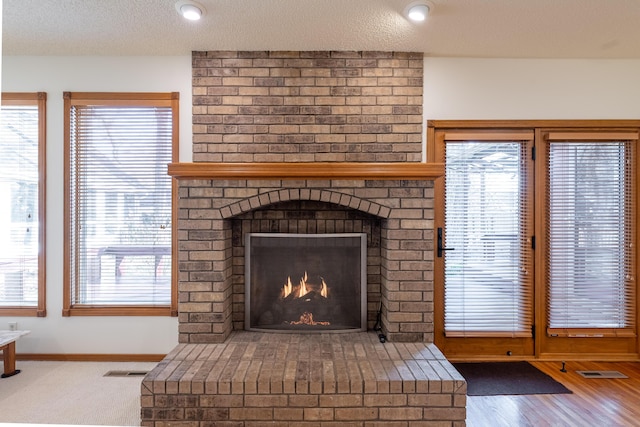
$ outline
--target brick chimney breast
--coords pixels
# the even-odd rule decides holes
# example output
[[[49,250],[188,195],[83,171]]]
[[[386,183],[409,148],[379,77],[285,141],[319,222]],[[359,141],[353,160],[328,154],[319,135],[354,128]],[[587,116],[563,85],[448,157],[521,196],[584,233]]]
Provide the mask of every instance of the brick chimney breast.
[[[423,53],[349,51],[315,52],[248,52],[210,51],[193,53],[193,158],[195,162],[420,162],[422,153]]]

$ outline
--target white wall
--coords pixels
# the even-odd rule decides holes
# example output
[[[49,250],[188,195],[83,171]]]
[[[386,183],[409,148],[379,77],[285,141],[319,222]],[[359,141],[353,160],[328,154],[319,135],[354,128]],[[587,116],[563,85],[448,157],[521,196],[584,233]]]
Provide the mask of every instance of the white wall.
[[[18,353],[156,354],[169,352],[177,342],[177,319],[165,317],[61,317],[62,304],[63,152],[62,91],[180,91],[180,161],[191,162],[191,56],[180,57],[5,57],[2,63],[2,91],[43,91],[48,93],[47,144],[47,313],[47,318],[14,318],[0,317],[0,329],[7,329],[9,321],[17,321],[20,328],[32,330],[32,334],[18,341]],[[457,120],[463,119],[640,119],[640,83],[640,60],[550,60],[425,58],[424,105],[425,119]]]
[[[424,62],[425,73],[424,86],[424,111],[426,119],[456,120],[463,119],[640,119],[640,60],[489,59],[445,58],[426,58]]]
[[[42,91],[47,93],[47,240],[46,244],[47,314],[46,318],[18,317],[0,317],[0,329],[8,329],[8,321],[17,321],[19,329],[29,329],[31,333],[18,341],[17,353],[58,354],[161,354],[169,352],[177,343],[177,318],[165,317],[62,317],[63,241],[63,91],[112,92],[180,92],[180,161],[191,161],[191,57],[53,57],[4,57],[1,89],[6,92],[31,92]]]

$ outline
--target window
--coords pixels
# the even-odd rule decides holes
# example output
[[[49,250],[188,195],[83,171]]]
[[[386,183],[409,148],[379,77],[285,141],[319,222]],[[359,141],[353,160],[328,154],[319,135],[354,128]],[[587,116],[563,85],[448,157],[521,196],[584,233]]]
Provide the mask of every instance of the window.
[[[46,93],[3,93],[0,121],[0,154],[3,164],[0,170],[0,220],[3,224],[0,233],[0,316],[35,316],[42,317],[46,315],[45,296],[45,181]]]
[[[178,96],[174,93],[65,93],[65,264],[63,315],[177,315],[177,275],[173,266],[175,234],[173,227],[172,201],[175,196],[175,184],[167,174],[167,164],[177,160],[178,146]]]

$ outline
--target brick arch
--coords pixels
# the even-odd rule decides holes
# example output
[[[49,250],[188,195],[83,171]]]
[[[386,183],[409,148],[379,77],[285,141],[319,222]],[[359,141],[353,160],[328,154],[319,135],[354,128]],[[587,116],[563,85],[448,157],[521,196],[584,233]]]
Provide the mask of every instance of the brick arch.
[[[330,190],[312,189],[282,189],[267,192],[229,204],[221,209],[222,218],[227,219],[260,208],[277,203],[291,201],[317,201],[335,204],[357,210],[378,217],[385,219],[389,218],[392,210],[388,207],[359,197],[344,193]]]

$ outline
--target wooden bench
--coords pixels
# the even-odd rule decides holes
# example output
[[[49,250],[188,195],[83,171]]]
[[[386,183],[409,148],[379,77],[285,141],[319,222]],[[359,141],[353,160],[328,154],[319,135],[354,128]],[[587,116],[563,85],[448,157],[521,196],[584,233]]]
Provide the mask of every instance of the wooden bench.
[[[15,341],[19,338],[30,333],[30,331],[22,330],[24,331],[12,331],[2,330],[0,333],[0,349],[3,353],[4,365],[4,371],[0,378],[6,378],[17,374],[21,371],[15,368],[16,357],[15,352]]]

